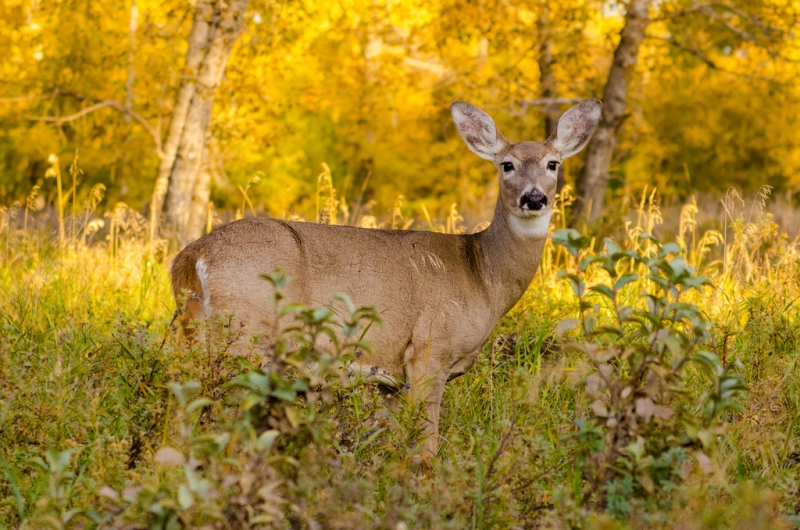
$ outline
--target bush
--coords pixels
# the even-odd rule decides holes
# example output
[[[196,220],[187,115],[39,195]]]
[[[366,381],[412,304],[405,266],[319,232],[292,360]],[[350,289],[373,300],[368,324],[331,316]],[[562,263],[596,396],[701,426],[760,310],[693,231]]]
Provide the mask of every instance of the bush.
[[[593,370],[585,380],[585,394],[588,405],[583,419],[576,420],[578,431],[570,438],[575,447],[578,466],[588,484],[586,500],[606,507],[616,517],[624,519],[631,515],[631,500],[657,502],[683,478],[688,455],[693,455],[702,469],[711,465],[707,454],[724,431],[724,418],[732,411],[742,409],[736,398],[745,387],[734,363],[725,367],[710,349],[713,326],[697,306],[681,300],[688,290],[709,288],[710,282],[694,273],[686,263],[680,247],[674,243],[661,244],[656,237],[645,233],[639,236],[639,246],[633,250],[622,250],[610,239],[605,239],[605,252],[596,255],[588,251],[590,241],[573,230],[561,230],[552,237],[554,242],[565,247],[574,260],[571,269],[559,271],[558,276],[568,281],[579,301],[579,317],[561,321],[557,328],[559,336],[575,329],[574,339],[565,348],[582,352],[590,360]],[[606,279],[586,287],[593,268],[602,270]]]

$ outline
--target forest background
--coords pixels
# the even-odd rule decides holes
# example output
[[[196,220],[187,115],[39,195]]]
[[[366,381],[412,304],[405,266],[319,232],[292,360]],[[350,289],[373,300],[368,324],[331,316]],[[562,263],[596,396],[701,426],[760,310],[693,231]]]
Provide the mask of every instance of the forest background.
[[[177,0],[52,1],[5,0],[0,7],[0,50],[5,50],[0,71],[0,205],[22,200],[39,185],[38,207],[53,203],[58,192],[55,179],[44,179],[54,153],[64,173],[77,152],[80,158],[79,201],[98,183],[107,187],[104,210],[121,201],[147,214],[161,176],[161,200],[171,178],[165,211],[180,207],[185,215],[194,194],[196,226],[187,231],[195,238],[205,226],[208,198],[223,218],[252,213],[316,219],[318,176],[326,163],[349,222],[374,212],[385,219],[402,195],[408,215],[421,220],[420,206],[442,218],[454,202],[467,218],[467,230],[491,217],[495,169],[464,149],[449,117],[449,103],[465,99],[489,112],[512,141],[543,140],[560,113],[580,99],[603,97],[607,112],[589,156],[594,156],[600,195],[580,183],[586,152],[567,164],[565,179],[600,205],[607,186],[611,197],[637,197],[645,186],[656,187],[664,199],[684,200],[696,192],[722,193],[731,186],[746,192],[766,184],[790,200],[800,192],[800,157],[797,26],[797,3],[782,0],[717,2],[632,0],[628,3],[579,0],[536,2],[512,0],[290,1],[188,2]],[[182,90],[189,88],[203,97],[195,137],[186,139],[192,118],[175,134],[177,112],[193,112]],[[179,195],[181,159],[195,172],[179,207],[169,202]],[[198,21],[206,23],[206,42],[198,41]]]

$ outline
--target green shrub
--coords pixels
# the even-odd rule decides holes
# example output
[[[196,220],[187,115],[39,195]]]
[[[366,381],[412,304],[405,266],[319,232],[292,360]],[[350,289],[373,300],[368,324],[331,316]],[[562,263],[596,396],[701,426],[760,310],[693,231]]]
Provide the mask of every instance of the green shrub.
[[[697,275],[687,266],[680,247],[674,243],[661,244],[653,235],[641,234],[638,250],[622,250],[610,239],[605,239],[605,252],[596,254],[587,251],[590,241],[573,230],[562,230],[553,235],[553,241],[565,247],[574,260],[572,270],[560,270],[558,276],[568,281],[579,301],[579,317],[562,321],[556,331],[561,335],[575,329],[574,340],[564,347],[582,352],[591,361],[592,373],[585,380],[585,394],[588,405],[584,418],[576,420],[579,429],[571,438],[577,452],[578,465],[588,483],[586,499],[607,508],[616,517],[625,518],[631,515],[630,503],[634,498],[657,503],[661,494],[682,480],[687,455],[692,454],[703,468],[709,465],[708,451],[712,450],[718,436],[722,434],[726,415],[742,408],[735,398],[745,387],[734,363],[724,367],[711,348],[712,325],[698,306],[682,301],[686,291],[707,288],[709,281]],[[606,280],[587,287],[592,267],[604,270]]]

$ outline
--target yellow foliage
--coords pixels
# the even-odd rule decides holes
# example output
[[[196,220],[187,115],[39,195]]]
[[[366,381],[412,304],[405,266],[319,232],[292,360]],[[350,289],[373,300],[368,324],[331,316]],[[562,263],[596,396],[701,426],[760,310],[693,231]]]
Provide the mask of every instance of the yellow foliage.
[[[435,217],[445,218],[453,201],[475,222],[489,218],[494,186],[494,168],[468,153],[451,124],[447,108],[454,99],[466,99],[488,110],[511,141],[543,139],[542,107],[522,103],[540,97],[538,51],[543,38],[551,41],[560,98],[600,97],[623,21],[621,6],[574,0],[548,2],[550,33],[541,33],[542,5],[522,1],[394,0],[385,2],[316,0],[282,3],[255,0],[245,14],[246,28],[228,63],[226,78],[218,92],[211,131],[217,147],[206,162],[232,186],[215,179],[212,199],[220,210],[244,212],[241,192],[252,175],[263,173],[263,183],[247,191],[248,209],[284,217],[317,217],[317,170],[324,162],[336,187],[329,195],[351,209],[372,205],[386,216],[400,194],[414,210],[423,198],[436,201]],[[123,200],[138,209],[150,199],[158,161],[155,139],[165,138],[178,85],[190,72],[182,71],[192,5],[174,0],[136,0],[139,14],[134,36],[129,35],[130,2],[99,3],[80,0],[67,4],[17,0],[0,5],[0,49],[9,50],[0,68],[0,173],[0,202],[21,201],[36,182],[47,200],[55,199],[56,187],[42,179],[50,152],[65,158],[79,148],[88,183],[108,185],[108,202]],[[654,22],[642,47],[636,75],[630,82],[630,110],[611,169],[613,189],[639,191],[646,185],[657,186],[665,196],[687,197],[694,190],[722,191],[731,185],[754,190],[766,182],[781,191],[800,187],[800,149],[797,144],[798,114],[784,111],[798,105],[796,62],[781,60],[800,57],[795,36],[777,31],[790,23],[780,13],[788,7],[775,1],[747,7],[775,30],[773,42],[752,34],[739,14],[723,23],[695,14],[672,18],[680,3],[668,2],[652,6]],[[680,50],[666,41],[680,37],[697,48]],[[572,182],[582,162],[567,162],[567,179]],[[87,111],[106,101],[120,104]],[[708,61],[698,60],[699,49]]]

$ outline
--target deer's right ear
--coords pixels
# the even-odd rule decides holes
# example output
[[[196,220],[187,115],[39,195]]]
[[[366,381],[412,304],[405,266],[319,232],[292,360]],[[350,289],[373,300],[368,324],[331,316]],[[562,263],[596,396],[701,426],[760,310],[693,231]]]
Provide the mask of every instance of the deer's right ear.
[[[508,144],[508,140],[498,131],[494,122],[490,116],[483,111],[468,103],[461,101],[457,101],[451,104],[451,112],[456,128],[470,150],[482,158],[493,161],[496,157]]]

